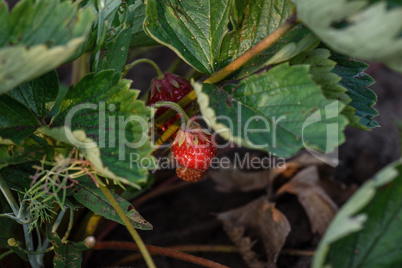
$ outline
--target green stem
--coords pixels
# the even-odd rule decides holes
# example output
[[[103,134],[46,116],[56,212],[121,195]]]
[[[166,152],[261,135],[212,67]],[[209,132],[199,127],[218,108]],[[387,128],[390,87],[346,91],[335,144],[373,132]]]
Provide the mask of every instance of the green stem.
[[[44,254],[50,252],[54,250],[54,247],[52,246],[43,250],[30,251],[23,248],[18,245],[17,244],[18,249],[29,255],[39,255]]]
[[[0,174],[0,189],[6,199],[12,210],[15,216],[18,217],[19,207],[6,182]]]
[[[157,73],[157,78],[159,79],[163,79],[164,77],[164,76],[158,65],[156,63],[149,59],[139,59],[129,64],[125,65],[123,70],[122,77],[125,77],[130,70],[136,65],[142,63],[147,63],[153,66]]]
[[[9,250],[5,252],[0,255],[0,260],[5,257],[14,252],[13,250]]]
[[[173,134],[177,132],[177,131],[180,127],[180,125],[179,121],[177,121],[169,127],[155,143],[155,145],[161,145],[169,139]],[[198,105],[192,105],[188,111],[187,114],[191,117],[198,112],[199,108]]]
[[[181,106],[174,102],[166,101],[159,101],[152,106],[157,108],[161,107],[165,107],[165,106],[170,108],[174,110],[179,114],[185,119],[185,123],[187,124],[190,119],[187,114],[183,109]]]
[[[73,226],[74,215],[74,211],[70,206],[69,211],[70,209],[70,215],[69,222],[66,233],[65,234],[62,239],[62,242],[66,242],[68,238]]]
[[[63,210],[61,210],[58,216],[53,224],[52,229],[52,233],[56,233],[57,230],[63,218],[65,213],[65,209]]]
[[[32,234],[29,231],[29,224],[23,224],[23,228],[25,241],[26,246],[28,253],[27,251],[29,261],[32,267],[33,268],[39,268],[40,266],[38,262],[37,261],[36,257],[32,254],[30,253],[34,252],[34,247]]]
[[[98,68],[101,48],[106,36],[105,31],[104,21],[103,18],[104,0],[96,0],[95,2],[95,6],[97,10],[98,14],[98,19],[96,47],[93,52],[95,54],[91,56],[92,67],[92,71],[96,73]]]
[[[6,182],[0,174],[0,189],[13,211],[16,217],[20,217],[20,209]],[[29,232],[29,223],[24,223],[23,226],[26,248],[30,251],[34,251],[34,248],[32,236]],[[39,268],[39,265],[34,255],[28,254],[28,258],[30,263],[33,268]],[[22,217],[25,218],[26,214],[26,213],[27,212],[23,213]]]
[[[172,109],[170,109],[156,119],[155,122],[155,126],[158,127],[162,126],[163,125],[176,114],[176,111]],[[181,107],[186,107],[197,98],[197,96],[195,90],[193,90],[190,92],[179,101],[176,103]]]
[[[13,213],[6,213],[4,214],[0,214],[0,217],[5,217],[16,221],[21,224],[24,224],[29,223],[29,219],[23,219],[19,217],[15,217]]]
[[[148,267],[149,268],[156,268],[156,267],[148,250],[138,233],[133,227],[129,220],[119,205],[110,192],[108,188],[100,184],[100,188],[113,207],[114,208],[121,219],[134,240],[146,263]]]

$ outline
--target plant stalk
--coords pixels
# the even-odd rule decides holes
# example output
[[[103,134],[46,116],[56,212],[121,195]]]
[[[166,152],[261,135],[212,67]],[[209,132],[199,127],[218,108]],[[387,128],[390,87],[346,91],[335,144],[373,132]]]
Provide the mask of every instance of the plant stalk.
[[[133,227],[126,215],[125,215],[123,211],[106,186],[100,185],[100,188],[113,207],[116,211],[134,240],[146,263],[149,268],[156,268],[156,267],[150,254],[147,248],[138,233]]]
[[[5,197],[11,208],[16,217],[20,217],[20,209],[6,182],[0,174],[0,189],[3,194]],[[28,251],[34,251],[34,248],[32,235],[29,231],[29,223],[25,223],[24,225],[23,223],[23,229],[25,241],[25,244]],[[39,268],[39,265],[37,261],[36,257],[31,254],[28,254],[28,258],[30,263],[33,268]],[[25,219],[26,213],[26,212],[22,215]]]
[[[19,211],[19,207],[6,182],[0,174],[0,189],[6,199],[12,210],[16,218],[17,216],[18,218]]]
[[[273,44],[292,28],[297,25],[297,18],[296,14],[293,14],[279,27],[260,42],[251,48],[235,60],[225,67],[204,81],[204,83],[214,84],[221,81],[228,76],[237,70],[250,60]]]
[[[164,77],[164,76],[158,65],[153,61],[149,59],[138,59],[131,63],[124,66],[122,76],[122,78],[126,76],[129,71],[136,65],[142,63],[147,63],[151,65],[156,70],[158,79],[163,79]]]
[[[172,109],[170,109],[156,119],[155,122],[155,126],[158,127],[159,127],[163,125],[176,114],[176,111]],[[181,108],[186,107],[197,98],[197,96],[195,90],[193,90],[190,92],[184,97],[179,101],[177,103]]]
[[[178,259],[200,265],[204,267],[217,268],[228,268],[227,266],[205,259],[185,253],[172,249],[159,247],[155,246],[147,245],[148,250],[154,254],[166,256]],[[103,241],[98,243],[91,249],[118,249],[139,250],[139,247],[133,243],[129,242],[111,241]]]
[[[169,127],[155,143],[155,145],[161,145],[165,142],[180,128],[180,124],[179,121],[177,121]],[[198,112],[199,108],[198,109],[198,105],[194,105],[188,110],[187,114],[191,117]]]
[[[190,119],[186,112],[185,112],[181,106],[174,102],[168,101],[160,101],[152,105],[156,108],[163,107],[168,107],[174,110],[179,114],[185,119],[185,124],[187,124]]]
[[[73,226],[74,218],[74,212],[73,208],[70,207],[69,209],[70,211],[69,223],[66,231],[62,239],[62,242],[67,242],[69,236]]]

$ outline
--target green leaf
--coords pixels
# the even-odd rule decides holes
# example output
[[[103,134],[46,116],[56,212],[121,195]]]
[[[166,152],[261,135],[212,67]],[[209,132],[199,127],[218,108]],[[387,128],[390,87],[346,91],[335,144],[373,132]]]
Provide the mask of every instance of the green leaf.
[[[319,44],[319,40],[312,34],[310,33],[305,36],[298,42],[297,43],[293,42],[289,43],[284,46],[277,52],[267,61],[263,64],[263,67],[266,66],[280,63],[288,60],[296,56],[304,51],[308,51],[314,48]]]
[[[91,179],[87,177],[80,178],[80,183],[75,186],[74,193],[73,197],[79,201],[79,202],[92,211],[106,218],[117,222],[124,225],[124,224],[115,210],[101,190],[97,187]],[[145,221],[142,217],[129,202],[125,200],[111,190],[113,196],[121,207],[135,228],[140,229],[147,230],[151,230],[152,226],[149,222]]]
[[[177,1],[169,0],[165,1],[149,0],[146,5],[146,17],[144,23],[144,31],[158,42],[169,47],[173,50],[184,60],[200,72],[210,75],[216,71],[218,64],[221,43],[224,36],[228,29],[230,5],[230,0],[217,1],[211,0],[199,0]]]
[[[2,45],[9,44],[14,44],[34,46],[41,44],[45,44],[50,47],[66,44],[73,39],[83,36],[88,30],[91,25],[94,18],[93,11],[89,9],[80,9],[77,4],[69,1],[62,1],[42,0],[38,1],[28,0],[24,0],[17,3],[9,15],[11,30],[7,39],[3,41]]]
[[[130,47],[138,47],[156,45],[158,44],[155,40],[150,37],[144,32],[143,25],[145,18],[146,5],[144,4],[142,0],[137,0],[134,5],[134,21],[132,27],[132,37],[130,43]]]
[[[0,165],[8,165],[34,161],[41,160],[44,155],[52,155],[54,151],[54,147],[50,145],[45,141],[37,137],[34,136],[26,139],[20,146],[16,145],[10,146],[4,145],[0,145]]]
[[[0,48],[0,94],[5,93],[22,83],[33,79],[54,69],[69,59],[69,58],[84,40],[83,38],[76,38],[64,46],[57,46],[50,48],[44,45],[37,45],[29,48],[24,46],[19,45],[10,47]]]
[[[21,83],[28,81],[53,69],[67,61],[76,51],[79,46],[83,43],[95,17],[92,10],[88,8],[84,9],[78,8],[78,4],[74,4],[69,1],[64,1],[42,0],[38,1],[28,0],[23,0],[18,3],[10,13],[4,11],[5,6],[1,3],[2,20],[10,25],[6,38],[0,38],[0,74],[0,94],[7,92]],[[5,30],[0,31],[5,35]]]
[[[231,19],[233,30],[226,35],[222,43],[220,59],[223,61],[224,65],[226,65],[234,60],[262,40],[268,35],[279,27],[292,13],[289,1],[283,0],[255,0],[252,4],[247,0],[239,0],[234,1]],[[270,48],[271,55],[273,50],[278,50]]]
[[[4,0],[0,0],[0,40],[7,40],[8,35],[10,28],[10,20],[8,14],[8,8],[7,3],[4,2]]]
[[[38,78],[20,85],[6,95],[0,95],[0,137],[12,140],[14,143],[21,144],[25,138],[31,135],[39,127],[45,124],[44,120],[53,106],[57,96],[59,88],[58,77],[56,71],[52,71]]]
[[[54,247],[54,251],[55,255],[53,259],[53,267],[58,268],[71,268],[69,267],[77,268],[81,268],[82,256],[82,251],[88,249],[83,242],[79,242],[75,243],[70,241],[63,242],[60,238],[57,233],[52,233],[50,227],[48,226],[46,231],[47,237],[49,241]]]
[[[24,192],[28,190],[32,181],[30,176],[35,174],[35,170],[31,167],[35,164],[39,165],[41,163],[35,162],[27,162],[15,165],[10,165],[0,170],[0,174],[5,180],[10,188],[16,191],[20,191]]]
[[[275,30],[292,14],[291,6],[288,0],[259,0],[252,3],[247,0],[234,1],[231,13],[231,25],[234,29],[225,35],[220,51],[219,60],[221,68],[227,65],[258,43]],[[299,27],[295,27],[267,49],[260,53],[229,77],[229,79],[237,79],[247,76],[268,65],[282,62],[309,48],[313,45],[317,45],[317,40],[312,35],[306,40],[297,45],[295,42],[300,40],[308,35],[309,31],[305,28]],[[281,51],[274,59],[273,54]]]
[[[369,75],[363,73],[367,66],[366,64],[339,55],[330,57],[330,51],[324,48],[320,48],[312,51],[303,53],[291,60],[292,64],[306,64],[310,65],[310,73],[314,82],[322,87],[324,95],[329,99],[338,100],[347,105],[342,112],[348,119],[351,126],[363,129],[371,128],[379,125],[372,119],[378,112],[370,106],[375,105],[376,95],[365,86],[370,86],[373,80]]]
[[[48,114],[52,108],[57,97],[59,89],[59,79],[56,71],[52,71],[36,79],[26,83],[22,84],[11,91],[9,95],[23,104],[38,118],[45,118]]]
[[[119,9],[116,11],[115,18],[118,22],[116,26],[112,25],[111,29],[116,32],[115,27],[119,27],[120,28],[118,32],[110,38],[110,40],[105,43],[105,48],[106,50],[101,59],[98,69],[100,70],[109,69],[113,69],[117,71],[122,71],[127,59],[131,38],[132,30],[131,28],[133,24],[134,18],[134,5],[129,6],[129,4],[122,2]]]
[[[26,138],[36,131],[37,128],[41,126],[41,125],[35,117],[29,110],[27,107],[8,95],[0,95],[0,136],[4,139],[8,139],[12,140],[15,144],[21,144],[24,140]]]
[[[148,122],[151,116],[151,108],[145,106],[143,101],[136,100],[138,96],[138,91],[129,89],[131,81],[127,80],[120,80],[121,73],[109,70],[85,76],[75,87],[70,89],[62,103],[60,113],[53,118],[52,127],[66,127],[55,130],[53,137],[80,147],[81,152],[85,151],[84,155],[101,170],[104,175],[113,179],[117,179],[134,186],[147,180],[148,169],[155,168],[155,161],[151,155],[152,149],[148,134]],[[70,129],[79,136],[75,138],[84,141],[89,139],[88,145],[77,143],[72,138]]]
[[[350,56],[369,61],[381,61],[389,64],[396,70],[402,71],[402,39],[401,35],[402,21],[402,5],[388,10],[386,1],[368,5],[368,1],[353,1],[341,0],[337,1],[329,0],[293,0],[296,8],[299,19],[305,24],[324,42],[332,49],[337,52]]]
[[[340,210],[327,230],[321,241],[314,257],[313,264],[314,268],[322,267],[326,262],[333,267],[397,267],[402,263],[402,259],[400,254],[402,234],[400,231],[400,219],[402,215],[402,162],[399,160],[380,171],[372,180],[365,183],[348,201]]]
[[[360,119],[359,123],[351,126],[358,127],[363,126],[363,128],[370,129],[370,128],[379,127],[379,124],[372,118],[378,115],[377,110],[372,107],[377,101],[377,96],[372,90],[368,88],[370,86],[375,82],[374,79],[364,72],[368,66],[367,64],[345,56],[332,52],[330,59],[337,63],[332,72],[340,76],[343,79],[338,83],[347,90],[347,94],[352,100],[348,105],[356,110],[356,116]]]
[[[371,3],[375,3],[379,2],[384,1],[387,3],[387,7],[389,8],[400,7],[402,6],[402,2],[399,0],[367,0]]]
[[[261,149],[282,157],[289,157],[297,153],[303,146],[315,150],[330,152],[345,139],[342,131],[347,124],[347,119],[338,113],[345,107],[342,103],[329,101],[322,94],[321,90],[311,79],[308,73],[310,68],[305,65],[290,66],[285,63],[273,68],[266,72],[243,79],[238,85],[227,85],[222,88],[215,85],[207,84],[202,85],[198,84],[194,85],[198,98],[198,102],[203,116],[207,119],[214,130],[223,137],[243,146]]]

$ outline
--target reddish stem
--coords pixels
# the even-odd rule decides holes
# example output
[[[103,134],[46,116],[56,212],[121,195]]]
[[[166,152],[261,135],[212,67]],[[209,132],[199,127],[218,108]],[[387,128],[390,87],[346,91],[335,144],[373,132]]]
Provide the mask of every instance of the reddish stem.
[[[206,259],[205,259],[185,253],[179,251],[166,248],[158,247],[156,246],[146,245],[146,247],[151,254],[156,254],[166,256],[200,265],[205,267],[216,268],[230,268],[226,266]],[[139,250],[137,245],[133,243],[129,242],[111,241],[102,241],[104,242],[99,242],[91,249],[98,250],[108,249],[131,250],[135,250],[135,251]]]

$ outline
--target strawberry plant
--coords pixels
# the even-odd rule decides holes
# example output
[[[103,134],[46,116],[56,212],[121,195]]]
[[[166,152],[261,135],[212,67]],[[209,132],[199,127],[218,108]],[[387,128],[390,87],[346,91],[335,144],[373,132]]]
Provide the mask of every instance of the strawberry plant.
[[[85,0],[81,1],[41,0],[0,1],[0,224],[0,264],[17,266],[16,256],[33,267],[81,267],[83,252],[108,248],[138,250],[148,267],[156,267],[151,254],[159,254],[210,267],[228,267],[213,261],[166,248],[145,245],[136,229],[152,232],[152,226],[130,202],[152,188],[161,159],[168,159],[180,179],[195,182],[221,169],[214,164],[219,152],[238,147],[258,150],[277,159],[288,159],[306,150],[313,158],[331,165],[329,158],[345,140],[344,130],[349,126],[366,132],[381,125],[375,120],[377,96],[369,87],[375,82],[365,71],[369,66],[362,61],[378,62],[397,72],[402,72],[402,5],[400,1],[294,0],[222,0],[164,0]],[[300,177],[316,174],[313,169],[303,170],[291,180],[276,188],[277,168],[270,173],[267,194],[243,207],[217,215],[249,267],[273,267],[290,231],[288,219],[275,204],[284,193],[297,195],[310,220],[314,217],[306,202],[311,196],[320,196],[330,210],[325,224],[311,227],[320,239],[312,263],[313,267],[398,267],[402,262],[399,252],[402,235],[398,228],[401,211],[402,164],[397,160],[360,188],[335,216],[337,207],[314,182],[301,182]],[[93,235],[100,217],[125,225],[133,242],[97,242]],[[137,90],[137,79],[129,79],[138,66],[153,65],[157,76],[146,81],[148,90]],[[262,261],[251,249],[254,244],[237,233],[249,230],[265,239],[266,258]],[[178,59],[163,73],[158,65],[171,59],[160,58],[157,64],[146,57],[162,47],[172,50]],[[297,170],[310,166],[297,160],[286,166]],[[62,79],[63,68],[68,68],[70,78]],[[180,65],[187,71],[177,76]],[[259,189],[255,182],[245,187]],[[229,181],[229,175],[218,178]],[[385,209],[391,213],[381,216]]]

